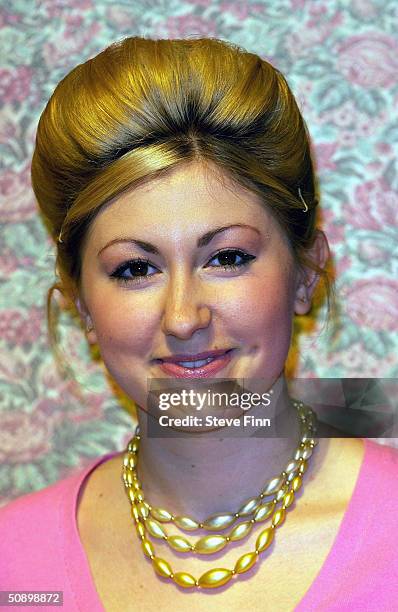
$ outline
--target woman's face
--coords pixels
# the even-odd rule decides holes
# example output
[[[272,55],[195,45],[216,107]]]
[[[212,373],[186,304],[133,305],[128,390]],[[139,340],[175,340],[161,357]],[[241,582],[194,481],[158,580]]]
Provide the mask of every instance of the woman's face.
[[[172,376],[163,370],[157,360],[179,354],[195,355],[214,350],[230,350],[229,361],[213,378],[265,378],[273,383],[282,372],[290,343],[294,311],[303,313],[303,284],[279,225],[260,204],[257,196],[230,181],[213,166],[211,171],[201,164],[191,163],[119,197],[103,208],[93,221],[82,256],[81,296],[77,302],[79,310],[95,328],[87,336],[91,343],[98,343],[105,365],[116,382],[140,406],[146,406],[147,378],[166,378]]]

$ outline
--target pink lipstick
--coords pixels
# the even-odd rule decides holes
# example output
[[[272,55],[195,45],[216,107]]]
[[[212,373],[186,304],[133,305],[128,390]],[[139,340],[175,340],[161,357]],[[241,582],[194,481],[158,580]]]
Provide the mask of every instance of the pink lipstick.
[[[161,370],[167,374],[176,378],[202,378],[211,377],[226,366],[230,362],[232,357],[231,353],[233,349],[225,351],[211,351],[192,356],[186,355],[174,355],[158,361],[157,362]]]

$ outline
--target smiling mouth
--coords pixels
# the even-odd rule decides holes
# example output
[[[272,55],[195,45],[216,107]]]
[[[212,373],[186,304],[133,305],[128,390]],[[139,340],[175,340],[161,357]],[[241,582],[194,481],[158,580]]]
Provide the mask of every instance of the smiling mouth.
[[[216,357],[210,357],[206,359],[197,360],[193,361],[185,361],[173,362],[177,365],[187,368],[197,368],[209,363],[218,358]]]
[[[214,374],[226,366],[231,360],[231,352],[235,349],[230,349],[219,355],[203,359],[174,361],[170,361],[156,360],[155,363],[166,373],[177,378],[182,377],[205,377]]]
[[[154,359],[154,363],[172,363],[186,367],[200,367],[212,361],[229,353],[235,349],[231,348],[217,351],[209,351],[206,356],[206,352],[200,354],[196,356],[181,355],[181,359],[178,359],[179,355],[175,357],[171,356],[170,357],[160,358]]]

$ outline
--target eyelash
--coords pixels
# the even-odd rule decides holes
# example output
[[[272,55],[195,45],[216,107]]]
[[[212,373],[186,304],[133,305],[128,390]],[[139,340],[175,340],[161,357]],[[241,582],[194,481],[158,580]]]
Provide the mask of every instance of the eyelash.
[[[139,263],[144,264],[154,267],[148,259],[139,258],[130,260],[117,267],[109,276],[113,279],[124,284],[138,284],[144,281],[149,277],[144,275],[127,278],[122,276],[123,272],[129,269],[132,265]],[[213,267],[218,267],[227,270],[234,270],[247,265],[253,260],[257,258],[237,249],[225,249],[215,254],[210,260],[211,261],[216,258],[225,253],[234,253],[241,257],[243,261],[238,264],[223,264],[220,266],[210,266]]]

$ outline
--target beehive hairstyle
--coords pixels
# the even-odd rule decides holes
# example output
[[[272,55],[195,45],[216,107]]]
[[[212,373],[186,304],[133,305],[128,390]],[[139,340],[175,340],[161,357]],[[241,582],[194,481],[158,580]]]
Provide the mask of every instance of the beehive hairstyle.
[[[316,224],[317,187],[310,147],[309,134],[294,97],[283,75],[267,61],[231,43],[212,38],[172,40],[155,40],[138,37],[130,37],[111,45],[95,57],[74,68],[57,86],[40,118],[32,164],[32,184],[45,223],[56,244],[56,268],[60,279],[49,288],[47,299],[47,313],[50,338],[53,349],[56,341],[51,297],[55,289],[61,290],[73,309],[73,297],[80,288],[82,251],[90,224],[103,205],[126,190],[169,172],[179,165],[197,161],[214,163],[237,183],[255,193],[280,224],[297,263],[315,270],[325,281],[329,301],[331,283],[325,270],[317,267],[305,253],[313,245],[317,231]],[[298,188],[309,207],[305,213]],[[57,240],[62,229],[61,242]]]

